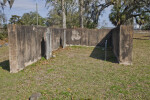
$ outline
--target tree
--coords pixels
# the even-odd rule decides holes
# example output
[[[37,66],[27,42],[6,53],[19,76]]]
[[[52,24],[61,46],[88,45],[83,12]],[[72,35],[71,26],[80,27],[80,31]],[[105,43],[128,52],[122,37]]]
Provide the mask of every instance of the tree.
[[[66,27],[68,28],[79,27],[79,21],[77,21],[79,18],[78,10],[77,1],[73,0],[75,1],[71,0],[67,0],[65,3],[64,9],[65,7],[66,22]],[[49,12],[49,17],[47,19],[47,23],[50,25],[48,26],[61,27],[63,26],[62,24],[63,20],[62,15],[62,9],[61,2],[58,1],[57,3],[52,2],[51,4],[53,4],[53,10],[52,8]]]
[[[99,16],[101,15],[105,8],[106,8],[113,4],[113,1],[112,3],[113,0],[108,0],[108,2],[103,2],[103,0],[86,0],[84,1],[85,15],[86,23],[86,27],[91,28],[96,28],[98,25],[99,20]]]
[[[12,16],[9,21],[11,23],[9,24],[13,24],[26,25],[37,25],[37,19],[36,21],[37,13],[35,12],[32,12],[28,13],[24,13],[22,17],[16,15],[12,15]],[[39,25],[44,26],[45,26],[45,18],[42,18],[38,13],[39,20],[38,21]]]
[[[12,6],[15,0],[2,0],[4,1],[0,1],[0,6],[1,4],[2,9],[4,9],[6,3],[8,2],[8,3],[11,9],[12,7]]]
[[[36,20],[37,16],[37,13],[35,12],[31,12],[29,13],[24,13],[22,17],[21,18],[22,25],[37,25],[37,18]],[[42,26],[45,26],[45,23],[46,19],[41,17],[38,13],[38,16],[39,20],[38,18],[38,24]]]
[[[62,17],[62,27],[65,28],[66,28],[66,19],[65,6],[65,1],[63,0],[46,0],[46,4],[50,4],[51,3],[55,5],[60,4],[61,1],[61,5]],[[67,0],[70,1],[72,0]]]
[[[84,27],[83,22],[84,21],[83,18],[83,2],[84,4],[83,0],[79,0],[80,8],[79,7],[80,11],[80,27],[83,28]]]
[[[87,9],[90,7],[89,5],[94,2],[91,0],[83,0],[82,4],[82,8],[81,6],[80,0],[66,0],[65,5],[66,20],[66,24],[67,28],[81,27],[81,29],[84,25],[87,28],[91,28],[91,25],[88,24],[87,26],[87,22],[91,22],[89,21],[87,21],[87,16],[88,16],[87,12],[91,9]],[[60,22],[62,21],[62,17],[61,2],[57,2],[57,4],[53,2],[53,9],[51,9],[51,11],[49,13],[48,23],[52,26],[60,27],[61,23]],[[81,10],[82,9],[82,12]]]
[[[1,25],[6,22],[6,18],[4,13],[0,10],[0,25]]]
[[[113,8],[110,15],[109,16],[109,17],[111,21],[115,26],[119,26],[120,25],[125,24],[130,21],[134,20],[132,19],[134,18],[138,21],[136,22],[143,24],[147,17],[146,16],[148,15],[146,14],[150,12],[150,1],[148,0],[113,0]]]
[[[144,13],[144,15],[137,16],[135,20],[136,20],[136,23],[140,25],[140,28],[141,30],[141,26],[148,23],[150,19],[149,18],[149,14]]]
[[[12,16],[9,21],[11,25],[12,24],[22,24],[20,17],[21,19],[21,17],[16,15],[12,15]]]
[[[65,4],[64,0],[61,0],[62,12],[63,25],[63,28],[66,28],[66,19],[65,8]]]
[[[150,30],[150,22],[146,24],[142,27],[142,30]]]
[[[145,23],[142,27],[143,30],[150,30],[150,17],[145,18],[147,19],[145,22]],[[150,14],[149,13],[149,15],[150,15]]]
[[[102,2],[102,0],[88,0],[85,2],[85,6],[87,10],[86,13],[87,11],[86,17],[87,25],[93,28],[97,26],[98,24],[100,14],[101,15],[105,8],[110,7],[108,6],[113,6],[112,13],[110,14],[110,18],[113,24],[118,25],[118,26],[122,24],[130,23],[133,19],[134,18],[135,18],[141,15],[144,15],[144,13],[149,13],[150,11],[150,1],[148,0],[104,0],[107,2]]]
[[[4,12],[4,8],[6,3],[8,2],[8,3],[10,7],[11,8],[14,2],[14,0],[2,0],[4,1],[0,1],[0,25],[2,25],[2,23],[6,22],[6,18]]]

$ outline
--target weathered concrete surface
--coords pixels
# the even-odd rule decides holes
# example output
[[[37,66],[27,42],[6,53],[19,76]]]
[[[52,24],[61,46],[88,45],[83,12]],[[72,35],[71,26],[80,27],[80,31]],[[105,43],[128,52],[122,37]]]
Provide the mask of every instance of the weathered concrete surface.
[[[10,45],[9,47],[10,71],[11,73],[15,73],[23,69],[27,66],[37,61],[43,57],[44,57],[47,59],[49,59],[52,55],[52,51],[57,49],[61,46],[63,46],[64,36],[64,29],[54,29],[45,27],[27,26],[9,25],[8,26],[9,44]]]
[[[80,45],[91,46],[95,46],[100,45],[104,42],[103,39],[109,34],[111,30],[109,29],[99,29],[101,30],[93,29],[94,30],[90,29],[67,29],[66,40],[67,45]]]
[[[45,50],[46,54],[46,59],[49,59],[52,55],[52,46],[51,48],[52,44],[52,38],[51,34],[52,36],[51,32],[52,33],[49,28],[47,28],[46,35],[46,52]]]
[[[118,60],[119,63],[121,64],[128,65],[132,65],[132,57],[133,41],[133,27],[131,26],[127,26],[121,25],[123,26],[118,27],[114,29],[113,28],[112,35],[112,41],[113,51]]]
[[[9,44],[9,54],[10,68],[10,72],[15,73],[23,69],[24,67],[29,65],[35,62],[40,59],[41,59],[42,56],[46,56],[45,53],[45,28],[43,27],[37,27],[39,28],[32,26],[22,26],[12,25],[8,25]]]
[[[96,30],[86,29],[61,29],[42,27],[30,26],[26,26],[8,25],[9,46],[9,54],[10,68],[10,72],[15,73],[23,69],[24,69],[24,67],[29,65],[37,61],[43,57],[47,58],[48,59],[53,56],[52,55],[52,51],[56,50],[60,47],[66,47],[66,45],[75,45],[96,46],[103,46],[103,43],[104,45],[106,39],[111,42],[111,38],[112,38],[112,42],[113,48],[114,53],[118,59],[118,62],[124,64],[131,64],[132,62],[132,34],[133,32],[132,27],[122,26],[118,28],[112,29],[114,30],[107,29],[103,29],[99,30],[95,29]],[[63,42],[67,41],[66,42],[66,43]]]
[[[8,30],[9,44],[9,58],[10,68],[10,72],[16,73],[17,72],[20,70],[18,65],[18,61],[17,56],[18,56],[17,51],[17,32],[16,27],[18,26],[13,25],[15,26],[8,26]]]
[[[56,50],[60,47],[65,47],[65,45],[64,40],[65,42],[64,37],[64,29],[62,29],[50,28],[52,36],[52,51],[55,50]]]
[[[115,55],[118,60],[119,63],[119,47],[120,43],[119,45],[120,37],[120,27],[115,27],[117,28],[112,29],[112,43],[113,51]]]
[[[120,50],[119,54],[120,52],[120,57],[119,58],[120,64],[131,65],[132,65],[132,56],[133,42],[133,35],[134,31],[133,33],[133,27],[131,26],[123,26],[123,24],[120,28],[120,45],[119,46]]]

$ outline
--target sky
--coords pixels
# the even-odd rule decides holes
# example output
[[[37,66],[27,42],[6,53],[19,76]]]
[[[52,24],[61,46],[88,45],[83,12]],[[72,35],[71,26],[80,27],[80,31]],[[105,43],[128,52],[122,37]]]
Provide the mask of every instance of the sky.
[[[4,11],[8,21],[12,15],[16,15],[21,16],[25,13],[27,13],[31,11],[36,11],[36,2],[38,5],[38,10],[39,14],[43,17],[47,17],[48,15],[48,11],[50,10],[46,7],[45,6],[45,1],[43,0],[15,0],[15,1],[11,9],[9,7],[7,3]],[[113,26],[110,21],[109,19],[109,15],[111,7],[110,7],[106,9],[105,10],[103,14],[104,15],[101,15],[99,19],[99,23],[98,27],[103,27],[101,26],[108,27],[113,27]]]

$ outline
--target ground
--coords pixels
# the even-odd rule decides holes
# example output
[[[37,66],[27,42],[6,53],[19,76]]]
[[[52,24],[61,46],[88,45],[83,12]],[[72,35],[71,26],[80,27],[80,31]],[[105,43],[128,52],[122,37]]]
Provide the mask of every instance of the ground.
[[[9,73],[8,60],[4,60],[4,61],[0,63],[0,100],[6,99],[15,100],[27,100],[32,94],[37,92],[42,94],[40,100],[58,99],[62,100],[67,99],[67,100],[74,99],[82,99],[80,100],[89,99],[94,99],[92,100],[99,99],[129,99],[133,100],[142,99],[148,100],[150,97],[150,56],[150,42],[148,34],[134,34],[133,49],[133,65],[129,66],[119,65],[116,60],[113,55],[109,55],[112,52],[108,51],[109,57],[107,57],[107,61],[104,61],[104,53],[103,48],[85,47],[78,46],[68,47],[65,49],[60,49],[54,52],[55,58],[51,58],[50,60],[46,60],[43,58],[38,62],[27,67],[22,71],[16,74]],[[0,50],[0,56],[3,56],[8,53],[8,47],[2,47]]]
[[[6,38],[2,40],[0,38],[0,45],[5,45],[3,44],[8,43],[8,39]]]

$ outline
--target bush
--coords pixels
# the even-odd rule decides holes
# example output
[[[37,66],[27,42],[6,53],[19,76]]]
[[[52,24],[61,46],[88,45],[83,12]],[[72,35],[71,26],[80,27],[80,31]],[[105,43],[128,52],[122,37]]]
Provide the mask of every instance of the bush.
[[[147,24],[142,27],[142,30],[150,30],[150,23]]]
[[[4,40],[3,39],[8,37],[8,34],[6,33],[0,33],[0,40]]]

